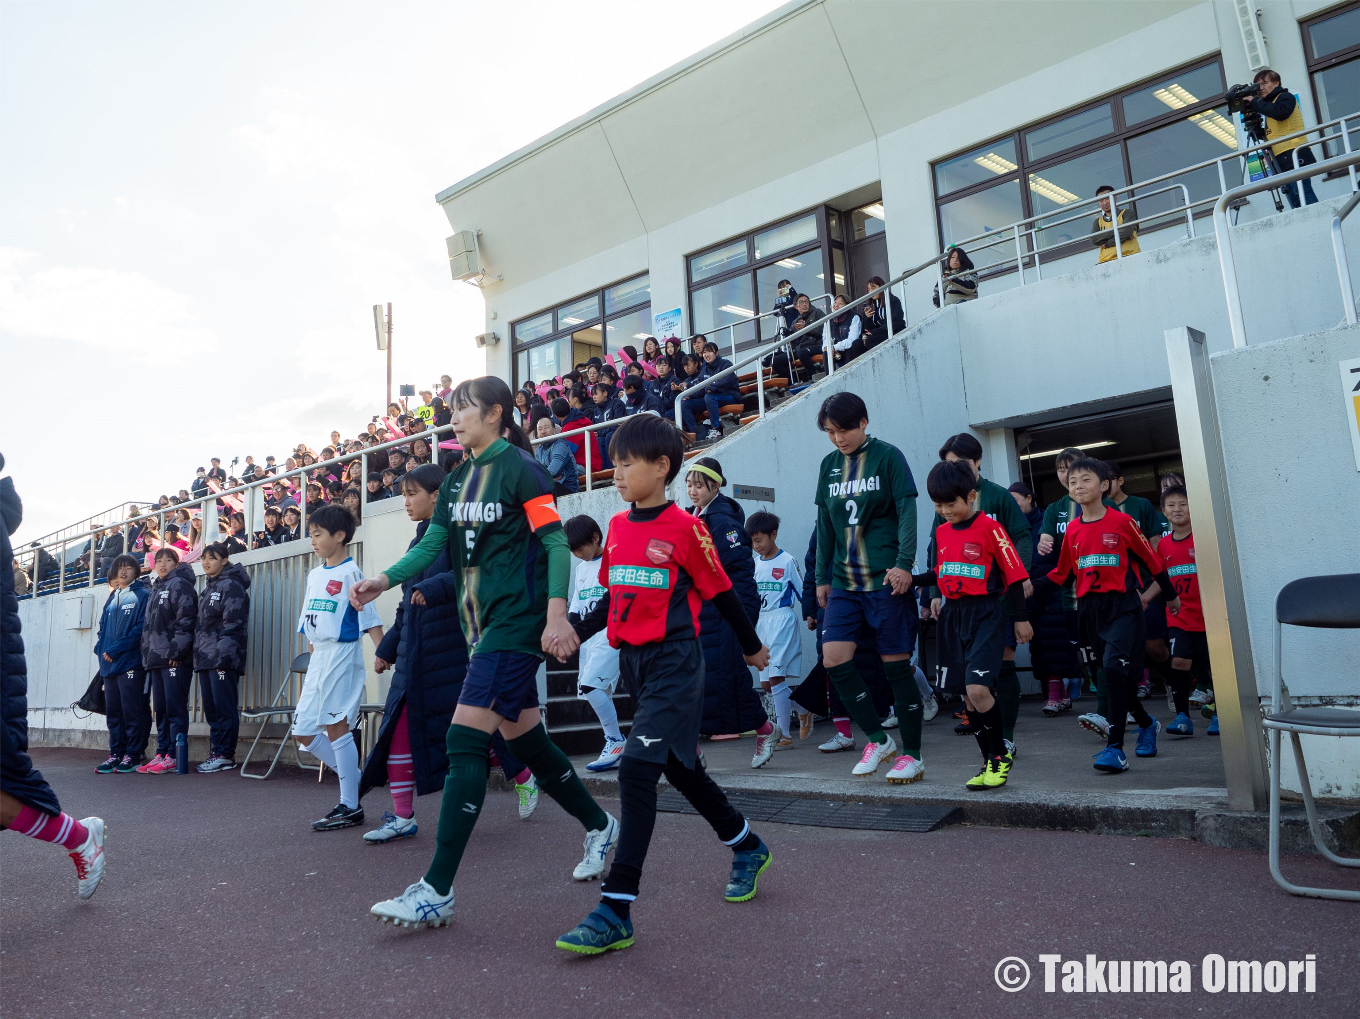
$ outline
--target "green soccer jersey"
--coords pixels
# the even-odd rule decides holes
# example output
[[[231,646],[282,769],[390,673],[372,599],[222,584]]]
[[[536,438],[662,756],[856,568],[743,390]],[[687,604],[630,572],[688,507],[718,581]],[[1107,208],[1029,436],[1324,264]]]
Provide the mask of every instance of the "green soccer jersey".
[[[1124,503],[1109,503],[1118,510],[1133,518],[1145,538],[1155,544],[1165,532],[1166,521],[1150,501],[1136,495],[1126,495]]]
[[[835,451],[825,456],[820,468],[816,495],[817,519],[816,583],[850,591],[875,591],[886,587],[885,572],[892,567],[913,571],[917,536],[916,487],[905,457],[897,447],[871,436],[861,447],[848,456]]]

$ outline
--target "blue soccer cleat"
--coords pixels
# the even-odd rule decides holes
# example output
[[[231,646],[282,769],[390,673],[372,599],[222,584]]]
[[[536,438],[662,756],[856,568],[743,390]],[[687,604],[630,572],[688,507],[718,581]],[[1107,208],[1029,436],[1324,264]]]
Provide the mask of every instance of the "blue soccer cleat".
[[[1129,767],[1127,760],[1122,748],[1108,745],[1106,748],[1094,756],[1093,767],[1097,770],[1113,773],[1126,771]]]
[[[571,930],[559,937],[556,942],[556,948],[579,954],[592,955],[602,954],[607,951],[624,949],[634,944],[633,926],[630,919],[622,919],[606,904],[600,903],[587,917]]]
[[[730,902],[747,902],[756,895],[758,878],[772,863],[772,854],[769,848],[758,838],[759,845],[753,850],[734,852],[731,874],[725,890],[724,898]]]
[[[1194,734],[1193,723],[1188,714],[1182,712],[1177,714],[1175,720],[1166,727],[1165,731],[1169,734],[1180,736],[1190,736]]]
[[[1135,749],[1136,756],[1143,758],[1155,757],[1157,753],[1156,737],[1161,728],[1161,723],[1154,719],[1151,726],[1139,729]]]
[[[1218,716],[1215,712],[1206,731],[1207,735],[1216,736],[1220,735]]]

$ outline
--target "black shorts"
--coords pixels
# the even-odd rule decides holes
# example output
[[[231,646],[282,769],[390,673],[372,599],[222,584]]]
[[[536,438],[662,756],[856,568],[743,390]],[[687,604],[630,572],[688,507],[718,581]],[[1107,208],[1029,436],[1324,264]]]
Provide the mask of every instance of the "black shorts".
[[[1140,675],[1143,667],[1145,636],[1143,610],[1140,598],[1135,592],[1095,592],[1078,600],[1078,620],[1083,659],[1089,665],[1118,671],[1128,675]]]
[[[627,757],[664,764],[671,752],[689,769],[695,766],[705,692],[705,675],[703,654],[698,638],[690,638],[651,643],[638,646],[624,645],[620,648],[620,679],[635,704],[631,727],[623,753]]]
[[[1014,622],[1005,616],[1000,599],[992,596],[972,596],[944,600],[936,631],[936,686],[944,692],[962,696],[967,685],[980,685],[995,690],[1005,651],[1007,630],[1013,633]]]
[[[458,699],[459,704],[490,709],[502,717],[512,721],[517,720],[524,710],[539,707],[537,674],[543,660],[525,652],[503,651],[471,655]]]
[[[1144,611],[1145,640],[1167,640],[1168,632],[1165,602],[1159,598],[1152,601]]]
[[[1168,634],[1171,654],[1173,658],[1186,659],[1192,661],[1192,671],[1197,677],[1207,681],[1209,677],[1210,662],[1207,635],[1204,631],[1192,631],[1168,626]]]

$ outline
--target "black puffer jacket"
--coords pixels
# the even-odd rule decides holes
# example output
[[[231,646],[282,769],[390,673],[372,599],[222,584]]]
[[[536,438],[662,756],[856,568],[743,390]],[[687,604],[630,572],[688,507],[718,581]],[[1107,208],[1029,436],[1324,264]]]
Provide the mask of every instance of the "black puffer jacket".
[[[394,664],[381,730],[361,776],[360,795],[388,783],[387,763],[393,729],[404,703],[405,707],[417,795],[425,795],[443,787],[448,767],[446,738],[470,657],[460,624],[451,560],[447,545],[433,564],[421,574],[402,582],[403,597],[394,621],[376,651],[377,657]],[[421,522],[409,547],[414,547],[426,533],[428,522]],[[424,607],[412,604],[411,595],[418,589],[427,603]]]
[[[0,789],[25,805],[55,817],[62,812],[56,795],[40,773],[33,766],[28,750],[26,662],[13,575],[13,551],[9,537],[19,526],[22,515],[22,505],[10,478],[0,479],[0,731]]]
[[[194,670],[219,670],[241,672],[245,666],[250,599],[249,595],[250,579],[242,565],[229,562],[215,578],[209,579],[199,601],[197,622],[194,633]]]
[[[198,613],[198,597],[193,569],[189,564],[180,563],[166,578],[154,580],[141,634],[141,650],[144,669],[165,668],[173,662],[187,664],[190,659]]]
[[[705,660],[705,697],[701,733],[705,735],[746,732],[763,724],[767,717],[753,686],[753,674],[745,661],[739,640],[712,603],[705,601],[700,612],[700,638]],[[711,533],[720,561],[752,623],[757,622],[761,602],[754,578],[754,561],[750,539],[746,533],[744,512],[735,500],[719,493],[701,515]]]

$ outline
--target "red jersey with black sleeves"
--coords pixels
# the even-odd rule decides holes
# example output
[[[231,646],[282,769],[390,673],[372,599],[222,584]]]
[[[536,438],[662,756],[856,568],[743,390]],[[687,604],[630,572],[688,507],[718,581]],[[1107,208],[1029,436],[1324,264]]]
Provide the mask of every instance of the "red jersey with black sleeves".
[[[1075,576],[1075,595],[1079,599],[1091,593],[1112,592],[1121,593],[1137,589],[1136,575],[1131,572],[1134,559],[1140,560],[1152,574],[1163,577],[1163,562],[1144,536],[1133,518],[1115,509],[1105,507],[1104,515],[1096,521],[1086,521],[1080,514],[1068,524],[1059,563],[1047,576],[1061,586],[1071,576]]]
[[[710,533],[701,519],[686,513],[671,503],[654,516],[647,510],[631,510],[616,514],[610,522],[598,578],[609,595],[608,640],[612,647],[696,638],[699,632],[698,620],[702,602],[730,589],[732,584],[722,567]]]
[[[1001,593],[1012,584],[1026,580],[1028,575],[1009,535],[999,523],[983,513],[978,513],[962,524],[943,523],[937,528],[935,536],[935,571],[941,593],[948,599]]]
[[[1201,632],[1205,631],[1205,626],[1198,582],[1193,533],[1177,539],[1173,534],[1162,537],[1157,549],[1176,594],[1181,600],[1180,614],[1168,614],[1168,625],[1184,630]],[[1171,592],[1166,592],[1166,598],[1172,597]]]

